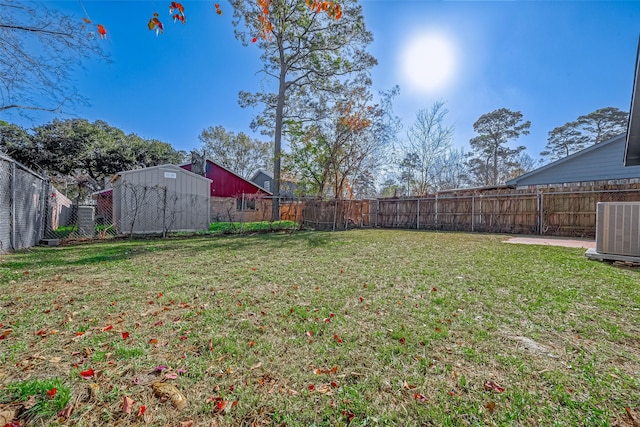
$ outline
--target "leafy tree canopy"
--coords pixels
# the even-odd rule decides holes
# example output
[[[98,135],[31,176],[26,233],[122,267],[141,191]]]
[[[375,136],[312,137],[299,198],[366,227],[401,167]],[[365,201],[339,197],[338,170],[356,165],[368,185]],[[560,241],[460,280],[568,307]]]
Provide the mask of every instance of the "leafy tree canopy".
[[[511,178],[513,169],[519,166],[517,161],[518,155],[526,149],[523,145],[513,148],[506,146],[509,142],[529,133],[530,121],[523,121],[523,116],[521,112],[515,112],[505,108],[501,108],[492,112],[484,114],[474,123],[473,128],[478,135],[470,140],[472,151],[468,162],[470,171],[473,176],[474,183],[478,185],[499,185]]]
[[[199,137],[206,155],[221,165],[246,179],[250,179],[252,175],[259,169],[268,170],[272,164],[272,158],[273,144],[270,142],[264,142],[250,137],[242,132],[235,134],[234,132],[225,130],[222,126],[211,127],[211,126],[202,131]]]
[[[0,149],[15,159],[36,170],[41,170],[52,176],[84,176],[89,179],[91,188],[98,189],[102,187],[104,178],[121,171],[169,163],[174,164],[182,162],[185,156],[184,152],[176,151],[170,144],[152,139],[144,139],[135,134],[127,134],[103,121],[90,122],[83,119],[57,120],[37,127],[31,133],[14,124],[0,128]]]

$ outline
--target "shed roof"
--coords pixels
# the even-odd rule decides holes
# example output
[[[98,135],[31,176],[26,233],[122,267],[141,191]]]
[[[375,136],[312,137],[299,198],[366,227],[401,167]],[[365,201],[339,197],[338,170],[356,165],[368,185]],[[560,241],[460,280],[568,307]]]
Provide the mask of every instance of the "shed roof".
[[[118,172],[115,176],[120,176],[138,173],[155,169],[160,169],[165,170],[169,169],[177,172],[186,174],[195,178],[205,180],[211,182],[211,179],[199,175],[175,165],[169,164],[163,164],[165,165],[160,165],[144,168]]]

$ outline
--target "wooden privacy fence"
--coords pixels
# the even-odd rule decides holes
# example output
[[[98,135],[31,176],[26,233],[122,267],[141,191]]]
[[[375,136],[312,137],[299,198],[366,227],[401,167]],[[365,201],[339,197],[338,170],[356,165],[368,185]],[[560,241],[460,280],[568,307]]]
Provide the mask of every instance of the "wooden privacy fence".
[[[322,230],[342,230],[353,227],[372,227],[527,234],[581,237],[595,237],[596,217],[596,206],[598,202],[626,201],[640,201],[640,188],[621,188],[591,189],[567,191],[560,188],[547,188],[533,192],[529,190],[511,190],[507,191],[445,193],[419,198],[402,198],[367,200],[310,200],[303,202],[301,218],[303,225]]]

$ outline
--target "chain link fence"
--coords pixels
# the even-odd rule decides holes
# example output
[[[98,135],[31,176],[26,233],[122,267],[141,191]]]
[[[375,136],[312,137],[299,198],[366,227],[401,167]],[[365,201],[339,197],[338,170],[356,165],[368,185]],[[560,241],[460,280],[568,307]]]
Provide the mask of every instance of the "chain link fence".
[[[47,215],[47,196],[50,186],[46,178],[34,172],[12,159],[0,154],[0,252],[7,252],[13,250],[25,249],[37,244],[43,237]]]

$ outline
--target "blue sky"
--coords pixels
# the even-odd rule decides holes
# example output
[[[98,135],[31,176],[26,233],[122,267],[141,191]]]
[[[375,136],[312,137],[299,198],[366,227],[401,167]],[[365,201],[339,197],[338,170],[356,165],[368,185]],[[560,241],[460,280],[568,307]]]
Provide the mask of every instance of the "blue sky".
[[[448,123],[455,126],[455,146],[468,149],[473,123],[482,114],[504,107],[522,112],[532,124],[530,135],[518,140],[535,159],[544,148],[548,132],[556,127],[599,108],[610,106],[629,111],[635,57],[640,25],[640,1],[574,2],[517,2],[458,1],[454,2],[362,0],[365,20],[375,39],[370,49],[380,64],[372,72],[375,91],[388,89],[397,84],[401,93],[395,103],[395,111],[403,120],[403,136],[420,109],[429,108],[436,100],[444,100],[449,110]],[[75,74],[76,85],[90,103],[66,114],[32,114],[30,119],[4,114],[1,118],[29,128],[56,118],[79,117],[93,121],[100,119],[125,131],[168,142],[178,149],[187,150],[199,147],[198,134],[208,126],[222,125],[229,130],[250,132],[249,124],[255,111],[240,108],[236,99],[240,90],[254,91],[266,84],[257,73],[260,68],[259,51],[255,46],[245,47],[233,37],[231,5],[220,0],[224,15],[216,16],[213,1],[183,1],[188,22],[184,25],[171,23],[166,0],[114,1],[46,1],[49,6],[83,17],[85,7],[90,19],[107,27],[108,39],[102,42],[111,59],[111,63],[92,61]],[[166,26],[165,33],[157,36],[145,27],[155,9]]]

